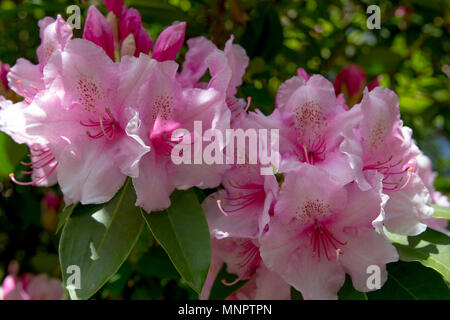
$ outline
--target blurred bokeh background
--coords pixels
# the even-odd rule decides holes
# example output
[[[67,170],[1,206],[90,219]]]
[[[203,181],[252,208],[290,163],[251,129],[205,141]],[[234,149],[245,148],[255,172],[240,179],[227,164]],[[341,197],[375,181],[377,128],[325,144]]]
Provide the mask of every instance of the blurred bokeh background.
[[[376,1],[381,10],[381,29],[368,30],[366,8],[375,1],[309,0],[125,0],[125,5],[139,9],[145,26],[154,40],[162,29],[176,21],[188,21],[187,38],[202,35],[209,37],[221,48],[232,33],[236,41],[245,48],[251,60],[238,95],[243,97],[252,96],[252,108],[257,107],[267,114],[273,110],[275,95],[281,83],[295,74],[298,67],[302,67],[309,73],[319,73],[333,80],[342,68],[352,63],[359,65],[367,76],[367,84],[376,79],[383,85],[395,90],[399,96],[402,115],[405,124],[414,129],[414,137],[421,149],[432,159],[434,170],[439,173],[435,183],[436,189],[446,194],[450,194],[450,14],[450,0]],[[35,188],[13,185],[8,178],[9,172],[19,172],[24,169],[18,162],[27,159],[27,147],[17,145],[0,132],[0,281],[5,275],[9,261],[18,260],[22,271],[59,277],[57,250],[59,234],[55,230],[62,205],[58,188]],[[150,234],[144,232],[137,246],[119,272],[94,298],[101,299],[193,299],[197,296],[180,279],[162,248],[155,244]],[[40,42],[37,21],[45,16],[55,17],[58,13],[67,18],[66,8],[72,4],[80,5],[84,17],[89,4],[95,4],[106,13],[102,1],[30,0],[0,0],[0,61],[13,65],[20,56],[37,63],[35,51]],[[75,30],[75,36],[81,37],[82,30]],[[178,60],[183,60],[185,45]]]

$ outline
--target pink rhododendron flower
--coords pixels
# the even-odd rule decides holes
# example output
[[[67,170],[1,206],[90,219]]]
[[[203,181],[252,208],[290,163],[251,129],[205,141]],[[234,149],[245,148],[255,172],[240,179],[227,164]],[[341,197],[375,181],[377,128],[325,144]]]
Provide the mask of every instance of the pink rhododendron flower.
[[[214,56],[219,49],[209,40],[203,37],[190,38],[187,42],[189,49],[186,55],[185,61],[183,65],[183,69],[178,78],[183,87],[202,87],[206,84],[198,82],[210,67],[209,65],[213,60],[208,56]],[[223,52],[226,58],[226,62],[231,73],[231,77],[229,80],[227,75],[221,76],[220,73],[216,83],[216,89],[224,90],[229,101],[229,105],[234,102],[234,96],[237,92],[236,88],[242,84],[242,78],[249,63],[249,59],[241,45],[233,44],[233,35],[226,43]]]
[[[376,232],[372,222],[381,212],[381,177],[378,178],[378,185],[367,191],[361,191],[355,182],[344,187],[325,171],[311,165],[298,163],[286,173],[279,198],[275,206],[275,213],[270,222],[268,232],[264,234],[261,240],[261,257],[268,268],[276,272],[299,291],[305,299],[336,299],[338,290],[343,285],[346,273],[350,274],[354,287],[360,291],[369,291],[366,285],[367,275],[366,271],[369,265],[378,265],[381,270],[381,283],[385,282],[387,278],[385,264],[397,260],[398,256],[395,249],[386,238]]]
[[[344,129],[352,126],[357,119],[358,114],[352,110],[348,111],[338,105],[332,83],[320,75],[313,75],[307,82],[301,77],[296,76],[288,80],[281,85],[276,97],[277,107],[271,115],[266,118],[262,117],[260,122],[267,128],[278,128],[280,132],[280,152],[284,159],[293,159],[320,167],[334,175],[344,184],[353,181],[354,173],[345,154],[340,151],[339,147],[343,140],[341,133]]]
[[[194,121],[201,121],[200,140],[205,131],[209,129],[223,130],[229,127],[230,113],[226,105],[224,94],[214,88],[214,77],[226,67],[226,61],[224,56],[217,53],[210,65],[212,77],[210,84],[205,89],[195,88],[182,88],[176,79],[177,64],[172,61],[158,62],[142,55],[136,61],[134,68],[146,76],[143,79],[143,86],[138,95],[138,112],[142,124],[138,129],[138,134],[152,150],[142,159],[139,176],[132,179],[137,195],[137,205],[141,206],[148,212],[164,209],[170,205],[169,197],[174,188],[186,189],[195,186],[206,188],[216,187],[220,183],[222,167],[204,164],[184,163],[174,164],[171,158],[172,150],[178,145],[186,147],[193,151],[184,155],[193,159],[192,152],[195,152],[193,144],[195,139],[194,132]],[[133,64],[133,59],[122,60],[124,70],[132,70],[129,64]],[[184,131],[174,141],[172,135],[177,128]],[[184,138],[188,139],[187,143]]]
[[[30,103],[38,92],[44,88],[43,76],[42,72],[48,61],[53,53],[58,50],[62,50],[72,37],[72,29],[64,20],[59,14],[57,19],[46,17],[39,21],[41,44],[37,50],[39,65],[34,65],[26,59],[19,58],[8,74],[9,87],[19,95],[25,98],[26,103]]]
[[[120,72],[119,66],[111,61],[102,48],[86,40],[76,39],[66,45],[65,50],[56,52],[46,67],[44,79],[50,89],[40,92],[31,105],[22,111],[27,123],[27,130],[30,135],[42,137],[48,141],[48,147],[58,162],[57,179],[66,198],[66,204],[79,201],[83,203],[101,203],[109,200],[119,189],[127,176],[137,177],[139,172],[138,163],[140,158],[150,150],[136,134],[139,123],[138,113],[132,108],[134,101],[124,100],[140,88],[135,83],[135,74]]]
[[[411,235],[416,235],[424,231],[427,226],[421,221],[431,217],[433,210],[430,206],[430,195],[424,184],[415,171],[416,166],[415,159],[420,152],[414,144],[412,138],[412,129],[403,126],[401,121],[397,95],[385,87],[378,87],[370,92],[366,89],[361,103],[351,110],[361,114],[361,119],[358,125],[353,128],[348,128],[344,134],[346,139],[340,149],[349,156],[352,167],[356,168],[355,172],[359,173],[356,180],[363,191],[371,188],[371,183],[365,176],[366,172],[375,171],[383,174],[383,193],[387,194],[390,198],[385,207],[384,223],[389,230],[396,233]]]
[[[182,46],[184,41],[186,29],[186,22],[180,22],[163,30],[157,39],[154,46],[152,54],[152,58],[158,61],[175,60],[176,56],[178,52]]]
[[[19,115],[31,104],[38,93],[45,89],[45,84],[43,78],[43,70],[51,56],[56,51],[63,50],[72,36],[72,30],[59,14],[56,20],[49,17],[44,18],[39,21],[41,44],[37,50],[39,65],[34,65],[26,59],[18,59],[16,65],[13,66],[8,74],[9,85],[13,91],[24,98],[24,101],[14,104],[10,101],[4,100],[0,100],[0,130],[10,135],[19,144],[26,143],[30,149],[30,162],[24,164],[30,166],[30,170],[24,173],[31,176],[31,183],[20,183],[11,175],[12,179],[16,182],[21,184],[39,186],[48,186],[56,183],[56,173],[57,161],[48,146],[48,140],[42,137],[35,137],[26,132],[26,122],[24,117]]]

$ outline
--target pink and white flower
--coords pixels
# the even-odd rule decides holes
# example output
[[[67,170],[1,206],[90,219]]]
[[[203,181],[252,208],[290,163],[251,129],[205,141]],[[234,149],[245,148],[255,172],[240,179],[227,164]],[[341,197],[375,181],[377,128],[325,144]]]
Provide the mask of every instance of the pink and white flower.
[[[382,87],[377,87],[370,92],[366,89],[361,103],[351,109],[360,115],[359,123],[354,127],[349,127],[343,134],[346,138],[341,147],[341,151],[346,153],[352,166],[357,174],[355,178],[362,190],[368,190],[371,186],[371,181],[365,175],[369,172],[377,172],[383,175],[383,192],[390,198],[385,207],[384,224],[391,232],[409,235],[416,235],[426,230],[426,225],[422,221],[432,216],[433,210],[430,206],[431,200],[428,190],[416,172],[416,158],[419,152],[412,139],[412,130],[404,126],[400,118],[400,113],[397,95],[389,89]]]
[[[387,280],[385,264],[399,259],[395,249],[384,236],[376,232],[372,222],[380,215],[382,202],[380,194],[381,184],[381,177],[378,177],[378,185],[367,191],[361,191],[355,182],[344,186],[326,171],[308,164],[298,164],[286,173],[274,214],[270,221],[268,231],[261,238],[261,256],[266,266],[271,270],[278,273],[287,282],[301,292],[305,299],[336,299],[338,291],[345,281],[345,273],[350,274],[355,289],[365,292],[370,291],[366,284],[368,266],[377,265],[381,271],[381,284]]]

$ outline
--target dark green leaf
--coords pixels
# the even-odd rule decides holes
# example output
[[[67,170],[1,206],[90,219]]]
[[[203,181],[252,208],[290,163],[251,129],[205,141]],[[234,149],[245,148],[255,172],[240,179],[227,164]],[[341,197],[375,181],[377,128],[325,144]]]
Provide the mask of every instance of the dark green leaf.
[[[166,253],[160,246],[155,246],[150,248],[149,252],[140,259],[137,265],[137,272],[144,277],[149,278],[159,278],[164,279],[177,280],[181,278],[177,271],[174,267]]]
[[[410,300],[431,299],[429,300],[441,299],[445,300],[450,299],[450,291],[442,278],[439,274],[428,268],[426,268],[416,262],[399,262],[387,265],[388,275],[388,280],[381,289],[376,291],[367,293],[369,300]]]
[[[69,291],[72,299],[88,299],[102,287],[118,270],[128,256],[140,235],[144,222],[138,208],[134,206],[136,195],[129,179],[124,186],[110,202],[100,208],[96,206],[77,206],[65,225],[61,237],[59,249],[60,260],[63,278],[65,285],[71,275],[66,272],[68,267],[74,265],[80,267],[81,279],[81,288]]]
[[[297,291],[294,287],[290,287],[290,294],[291,300],[304,300],[302,295],[301,292]]]
[[[58,218],[58,222],[57,227],[55,233],[56,234],[60,231],[67,221],[70,216],[73,212],[77,204],[73,204],[63,209],[63,211],[59,213]]]
[[[244,286],[249,280],[244,280],[240,281],[233,285],[226,285],[223,283],[231,283],[237,279],[237,275],[228,273],[226,270],[226,265],[224,264],[219,272],[211,289],[209,297],[210,300],[223,300],[225,299]]]
[[[187,191],[175,191],[171,197],[171,206],[165,211],[148,214],[144,213],[147,223],[155,238],[161,245],[167,253],[175,267],[187,283],[199,294],[207,275],[210,263],[211,251],[210,237],[207,222],[195,192],[192,189]]]
[[[354,288],[351,279],[350,275],[346,275],[345,283],[338,293],[338,296],[339,300],[368,300],[367,294],[363,292],[358,291]]]

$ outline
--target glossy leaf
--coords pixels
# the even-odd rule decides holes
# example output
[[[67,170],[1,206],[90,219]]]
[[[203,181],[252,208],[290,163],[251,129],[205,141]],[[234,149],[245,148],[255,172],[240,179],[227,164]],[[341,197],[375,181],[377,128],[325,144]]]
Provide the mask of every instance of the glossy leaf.
[[[67,273],[69,266],[78,266],[80,271],[80,288],[68,290],[72,299],[88,299],[100,289],[119,269],[131,251],[140,235],[144,222],[138,208],[134,206],[136,198],[131,183],[128,179],[124,186],[110,202],[103,206],[77,206],[65,225],[61,237],[59,249],[60,260],[64,284],[72,284],[68,280],[73,273]]]
[[[177,270],[187,283],[199,294],[207,275],[210,263],[211,251],[210,237],[207,222],[195,192],[192,189],[187,191],[175,191],[171,197],[171,206],[165,211],[148,214],[143,213],[146,219],[147,223],[155,238],[159,242],[166,252]]]
[[[399,262],[387,265],[388,275],[388,280],[380,290],[367,293],[369,300],[413,300],[428,299],[432,300],[437,299],[447,300],[450,299],[450,290],[440,275],[432,270],[423,266],[416,262]]]
[[[417,236],[409,237],[386,232],[386,233],[397,249],[401,260],[406,262],[415,261],[419,262],[424,265],[435,270],[445,277],[448,281],[450,278],[450,237],[437,231],[428,228],[425,232]]]

